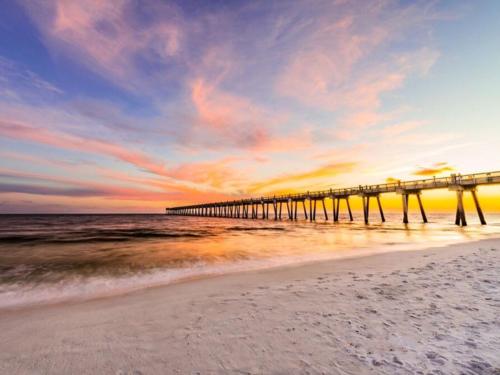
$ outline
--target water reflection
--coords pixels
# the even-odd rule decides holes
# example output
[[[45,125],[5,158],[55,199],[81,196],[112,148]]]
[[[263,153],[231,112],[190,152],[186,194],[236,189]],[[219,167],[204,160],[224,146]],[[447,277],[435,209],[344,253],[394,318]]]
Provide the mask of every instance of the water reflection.
[[[374,214],[369,225],[356,221],[350,222],[342,214],[338,223],[326,222],[320,218],[314,223],[305,220],[287,221],[184,217],[157,215],[130,215],[0,216],[0,300],[11,302],[50,300],[57,296],[88,294],[105,291],[111,292],[164,283],[184,277],[279,265],[296,262],[361,255],[379,252],[417,249],[485,238],[500,234],[500,215],[488,215],[489,225],[483,226],[469,219],[470,225],[464,228],[454,226],[451,214],[430,215],[428,224],[422,224],[418,215],[410,217],[411,224],[402,225],[400,213],[386,213],[387,222],[383,223]]]

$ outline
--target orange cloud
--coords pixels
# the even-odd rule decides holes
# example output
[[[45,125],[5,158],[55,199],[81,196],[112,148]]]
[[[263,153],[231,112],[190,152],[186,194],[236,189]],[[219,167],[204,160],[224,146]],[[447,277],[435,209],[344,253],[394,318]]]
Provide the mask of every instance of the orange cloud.
[[[387,177],[389,178],[386,178],[386,183],[399,183],[400,181],[400,179],[395,178],[391,177]]]
[[[194,188],[178,183],[170,183],[162,180],[134,177],[114,171],[101,168],[98,170],[100,175],[110,179],[109,183],[98,183],[77,179],[49,175],[45,174],[20,172],[6,169],[0,169],[0,176],[15,180],[15,182],[0,182],[0,194],[7,194],[12,193],[43,196],[72,197],[86,199],[98,197],[108,200],[127,201],[139,201],[161,202],[162,206],[172,204],[183,204],[207,201],[217,201],[235,199],[232,195],[211,190]],[[122,186],[123,182],[130,184],[142,185],[142,188],[131,186]]]
[[[232,164],[240,159],[233,157],[228,157],[216,161],[192,163],[185,163],[173,168],[169,171],[169,175],[173,178],[192,182],[205,185],[215,189],[232,190],[229,188],[233,187],[242,181],[243,177],[242,173],[232,167]]]
[[[436,163],[431,167],[425,168],[421,168],[414,172],[413,173],[414,175],[421,176],[433,176],[441,174],[445,172],[449,172],[454,171],[454,168],[450,166],[445,162],[438,162],[440,163]]]
[[[287,189],[298,182],[302,183],[309,180],[328,179],[332,178],[340,174],[351,172],[355,167],[357,163],[346,162],[345,163],[329,164],[310,171],[299,173],[289,174],[274,178],[258,183],[251,185],[248,191],[251,193],[263,192],[268,193],[279,186],[288,185]]]

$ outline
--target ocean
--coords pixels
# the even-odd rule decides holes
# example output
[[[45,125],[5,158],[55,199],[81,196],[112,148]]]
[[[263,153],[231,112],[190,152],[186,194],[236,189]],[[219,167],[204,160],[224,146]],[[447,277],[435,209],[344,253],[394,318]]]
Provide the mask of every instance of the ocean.
[[[288,221],[187,217],[161,215],[0,215],[0,308],[13,308],[31,305],[81,300],[124,293],[142,288],[164,285],[186,279],[328,259],[359,256],[383,252],[412,250],[440,246],[498,236],[500,232],[500,214],[486,214],[488,225],[482,227],[471,213],[468,218],[469,226],[461,228],[454,225],[454,213],[428,214],[430,223],[422,224],[418,215],[411,216],[409,226],[402,223],[402,214],[398,213],[386,213],[387,223],[381,223],[379,218],[374,214],[369,225],[362,223],[360,213],[354,213],[357,220],[350,223],[344,215],[339,223],[325,222],[321,215],[314,224],[305,220]]]

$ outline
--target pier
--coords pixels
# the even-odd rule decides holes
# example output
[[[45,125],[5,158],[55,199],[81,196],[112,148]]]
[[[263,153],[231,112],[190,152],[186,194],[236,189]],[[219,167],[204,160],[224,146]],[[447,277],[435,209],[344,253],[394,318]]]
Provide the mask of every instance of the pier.
[[[349,198],[355,196],[361,197],[363,205],[363,217],[365,224],[369,223],[370,200],[373,198],[377,203],[381,221],[386,222],[380,196],[387,193],[395,193],[401,196],[403,212],[403,223],[408,223],[408,207],[410,196],[417,199],[423,223],[428,222],[421,196],[423,190],[448,189],[456,194],[457,204],[455,220],[455,224],[461,226],[467,225],[463,199],[463,195],[470,192],[481,224],[485,225],[486,221],[477,196],[477,187],[483,185],[500,184],[500,171],[492,172],[463,175],[453,174],[447,177],[395,182],[373,185],[360,185],[356,187],[307,192],[303,193],[236,200],[166,208],[166,215],[173,215],[234,218],[247,219],[252,219],[297,220],[298,211],[302,210],[306,220],[315,221],[317,209],[322,210],[322,215],[325,220],[329,220],[325,199],[333,200],[331,216],[334,222],[339,221],[339,214],[341,207],[341,201],[347,211],[350,221],[354,220],[350,204]]]

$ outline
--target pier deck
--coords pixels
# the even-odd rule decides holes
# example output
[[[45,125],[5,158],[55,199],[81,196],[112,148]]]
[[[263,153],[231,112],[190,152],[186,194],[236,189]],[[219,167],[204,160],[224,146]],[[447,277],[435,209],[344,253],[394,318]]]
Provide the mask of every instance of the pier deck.
[[[471,192],[481,224],[486,224],[484,216],[477,197],[476,187],[482,185],[500,184],[500,171],[463,175],[453,174],[448,177],[433,178],[407,181],[401,181],[372,185],[360,185],[355,187],[306,192],[302,193],[235,200],[166,208],[166,214],[173,215],[219,217],[254,219],[269,219],[269,210],[272,206],[272,217],[276,220],[281,219],[285,209],[287,218],[296,221],[300,203],[305,218],[312,221],[316,219],[317,202],[321,202],[324,219],[328,220],[328,214],[325,203],[325,199],[331,199],[333,203],[332,217],[335,222],[339,220],[340,201],[345,200],[351,222],[353,217],[348,197],[361,195],[363,202],[364,223],[368,224],[369,211],[371,198],[376,199],[382,222],[385,218],[380,199],[380,194],[391,193],[400,194],[402,198],[403,214],[403,222],[408,224],[408,202],[411,195],[417,196],[423,222],[428,222],[420,195],[423,190],[446,189],[456,192],[457,200],[457,206],[455,224],[463,226],[467,225],[463,203],[463,192]]]

